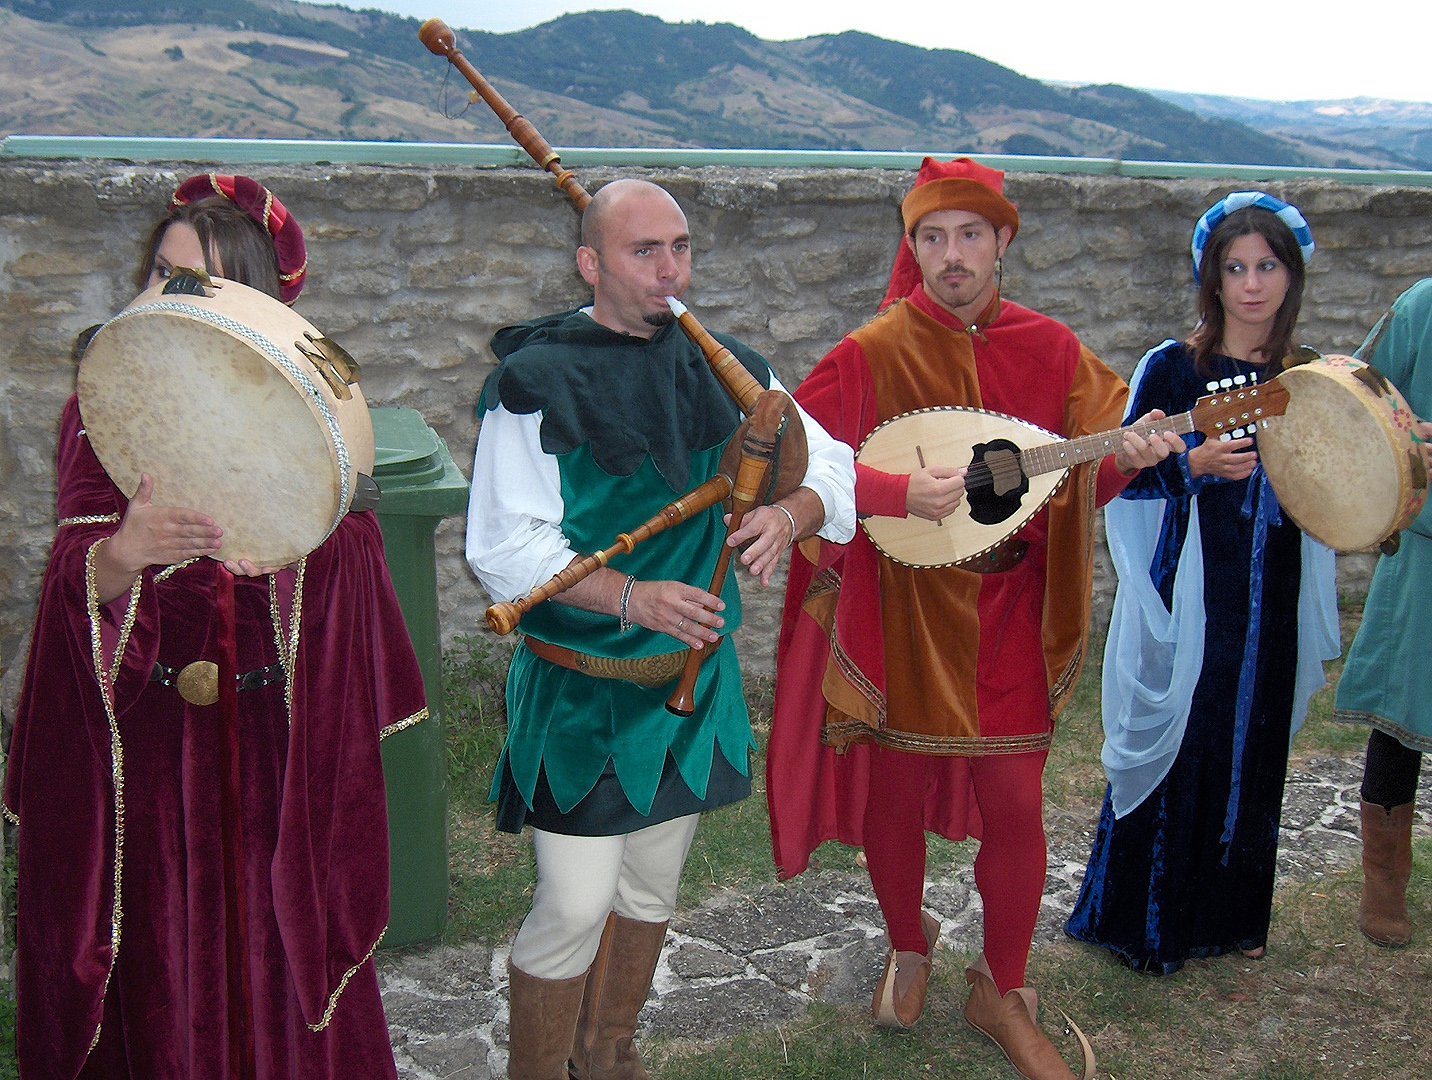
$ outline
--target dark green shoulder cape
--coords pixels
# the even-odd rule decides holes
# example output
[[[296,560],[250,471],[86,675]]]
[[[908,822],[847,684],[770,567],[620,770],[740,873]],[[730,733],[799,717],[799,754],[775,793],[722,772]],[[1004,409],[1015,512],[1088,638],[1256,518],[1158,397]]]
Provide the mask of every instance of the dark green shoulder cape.
[[[588,443],[596,465],[611,476],[632,476],[648,455],[674,492],[689,487],[691,454],[724,443],[741,420],[739,410],[710,369],[700,351],[673,322],[648,340],[612,330],[576,310],[506,327],[494,334],[490,345],[500,363],[484,385],[478,416],[500,403],[513,414],[543,413],[540,432],[542,450],[557,457]],[[770,387],[771,371],[760,355],[727,335],[716,336],[765,387]]]

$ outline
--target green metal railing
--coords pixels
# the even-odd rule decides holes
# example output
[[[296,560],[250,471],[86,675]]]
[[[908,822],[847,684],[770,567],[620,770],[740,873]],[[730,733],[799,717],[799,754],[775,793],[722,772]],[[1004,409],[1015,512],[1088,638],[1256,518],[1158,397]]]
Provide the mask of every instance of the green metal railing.
[[[0,141],[0,158],[98,158],[137,161],[175,161],[226,164],[247,163],[513,166],[531,164],[524,151],[514,145],[353,141],[167,138],[11,135]],[[1358,184],[1432,187],[1432,172],[1120,160],[1116,159],[973,154],[975,160],[1006,171],[1134,177],[1230,179],[1264,181],[1318,178]],[[911,170],[918,168],[923,152],[672,148],[558,148],[564,162],[572,166],[681,167],[718,166],[773,168],[865,168]]]

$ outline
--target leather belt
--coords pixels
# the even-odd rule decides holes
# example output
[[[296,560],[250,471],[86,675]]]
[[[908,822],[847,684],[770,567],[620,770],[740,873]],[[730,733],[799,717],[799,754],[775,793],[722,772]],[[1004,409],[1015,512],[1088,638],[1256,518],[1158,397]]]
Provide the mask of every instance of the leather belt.
[[[179,669],[156,663],[148,681],[166,686],[174,686],[185,700],[194,705],[213,705],[218,699],[218,665],[212,661],[195,661]],[[284,677],[283,664],[276,663],[263,668],[236,675],[237,689],[241,691],[257,689],[279,681]]]
[[[955,564],[961,569],[983,574],[1005,572],[1019,564],[1027,554],[1029,542],[1022,539],[1008,538],[988,551]]]
[[[537,656],[554,664],[598,678],[620,679],[651,688],[664,686],[679,677],[690,654],[688,649],[642,657],[625,659],[589,655],[569,648],[526,636],[522,640],[524,646]],[[702,651],[702,663],[717,652],[721,644],[719,640]]]

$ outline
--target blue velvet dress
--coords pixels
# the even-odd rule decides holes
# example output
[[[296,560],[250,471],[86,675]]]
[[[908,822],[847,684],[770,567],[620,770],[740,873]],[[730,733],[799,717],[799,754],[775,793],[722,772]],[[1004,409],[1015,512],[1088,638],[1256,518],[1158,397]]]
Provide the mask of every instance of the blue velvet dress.
[[[1140,804],[1119,820],[1106,796],[1080,897],[1066,927],[1073,938],[1107,948],[1131,967],[1155,973],[1176,972],[1187,959],[1264,946],[1269,925],[1282,797],[1288,756],[1297,654],[1301,532],[1278,508],[1259,468],[1249,480],[1190,479],[1185,453],[1140,473],[1125,491],[1124,498],[1169,500],[1150,574],[1167,607],[1171,602],[1174,576],[1186,541],[1200,542],[1204,561],[1205,652],[1182,742],[1169,773]],[[1195,372],[1190,348],[1172,342],[1150,356],[1128,413],[1131,418],[1158,407],[1170,415],[1188,410],[1206,391],[1209,376]],[[1217,377],[1253,373],[1254,366],[1216,355]],[[1191,495],[1199,495],[1199,537],[1187,537]],[[1235,748],[1241,741],[1241,768],[1235,768]]]

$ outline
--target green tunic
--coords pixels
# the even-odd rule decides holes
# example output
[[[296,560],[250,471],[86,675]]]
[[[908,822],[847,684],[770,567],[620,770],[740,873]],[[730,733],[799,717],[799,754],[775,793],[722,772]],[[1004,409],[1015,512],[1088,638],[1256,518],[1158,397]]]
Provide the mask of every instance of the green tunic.
[[[482,413],[500,403],[512,414],[541,413],[541,448],[557,460],[564,511],[561,529],[574,551],[585,553],[606,548],[675,498],[714,474],[723,448],[742,417],[696,348],[675,325],[646,340],[608,330],[578,311],[500,330],[491,343],[501,363],[483,388]],[[604,780],[617,783],[636,814],[650,815],[669,758],[690,796],[705,800],[717,750],[741,777],[749,777],[748,753],[753,744],[734,647],[725,639],[716,655],[702,665],[692,717],[678,717],[664,708],[672,686],[649,688],[621,680],[597,678],[553,664],[519,647],[508,676],[508,736],[493,789],[496,799],[506,771],[530,809],[541,773],[563,815],[578,805]],[[723,509],[718,504],[610,561],[611,568],[644,580],[673,579],[707,587],[724,539]],[[681,649],[676,639],[636,626],[621,635],[616,617],[549,602],[524,616],[522,631],[538,639],[603,657],[634,658]],[[740,595],[733,572],[722,589],[726,635],[741,624]],[[730,338],[722,341],[765,386],[770,370],[759,356]],[[601,832],[588,821],[577,832]]]
[[[1426,692],[1426,640],[1432,632],[1432,505],[1431,501],[1402,535],[1399,552],[1379,559],[1364,607],[1363,619],[1337,686],[1335,719],[1371,725],[1413,749],[1432,752],[1432,696]],[[1432,281],[1429,277],[1405,291],[1359,351],[1359,356],[1381,371],[1404,396],[1416,416],[1432,418]]]

